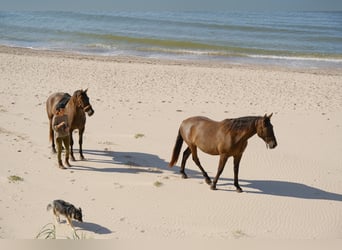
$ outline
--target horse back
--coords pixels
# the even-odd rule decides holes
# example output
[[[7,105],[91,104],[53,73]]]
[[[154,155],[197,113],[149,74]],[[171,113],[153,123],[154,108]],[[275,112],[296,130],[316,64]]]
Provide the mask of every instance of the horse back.
[[[202,116],[194,116],[196,117],[191,117],[187,119],[182,122],[180,128],[180,132],[184,141],[190,146],[192,145],[198,147],[203,151],[209,154],[215,154],[213,155],[219,154],[218,150],[218,146],[221,142],[223,140],[224,134],[222,134],[221,123]]]

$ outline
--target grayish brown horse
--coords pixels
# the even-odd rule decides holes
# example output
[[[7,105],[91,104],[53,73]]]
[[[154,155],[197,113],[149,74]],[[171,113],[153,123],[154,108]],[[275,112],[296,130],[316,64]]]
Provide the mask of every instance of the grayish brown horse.
[[[265,141],[267,147],[273,149],[278,145],[273,131],[273,127],[270,121],[272,114],[268,116],[265,113],[265,116],[256,116],[244,117],[233,119],[228,119],[218,122],[205,117],[198,116],[189,118],[183,121],[180,126],[178,136],[173,151],[172,158],[169,164],[170,168],[177,162],[184,139],[188,146],[184,152],[181,164],[180,172],[183,178],[187,178],[185,171],[185,164],[191,153],[193,160],[202,172],[207,184],[211,185],[211,189],[215,190],[219,178],[229,157],[233,155],[234,161],[234,185],[238,192],[243,192],[238,182],[239,165],[243,152],[247,146],[247,142],[249,138],[256,134]],[[197,148],[210,155],[220,155],[218,170],[213,183],[206,172],[201,165],[197,152]]]
[[[55,113],[56,105],[61,101],[67,102],[65,108],[65,112],[68,116],[68,120],[70,129],[70,151],[71,159],[75,160],[73,152],[73,146],[74,142],[72,136],[73,130],[78,129],[79,133],[79,149],[80,157],[83,161],[84,157],[82,151],[83,135],[85,129],[86,117],[86,113],[90,116],[94,115],[94,111],[90,103],[89,98],[87,95],[87,90],[76,90],[72,96],[66,93],[60,93],[62,92],[55,93],[49,96],[46,102],[46,107],[47,113],[49,120],[49,125],[50,139],[52,142],[52,150],[55,154],[56,150],[55,147],[54,132],[52,128],[52,118]],[[65,99],[63,98],[68,97],[66,101],[61,99]]]

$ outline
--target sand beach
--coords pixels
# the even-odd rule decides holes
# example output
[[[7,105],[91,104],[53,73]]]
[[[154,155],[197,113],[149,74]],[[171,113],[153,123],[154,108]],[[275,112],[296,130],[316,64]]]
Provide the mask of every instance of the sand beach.
[[[342,161],[340,156],[342,147],[342,75],[341,69],[307,69],[206,62],[176,61],[126,57],[106,57],[2,47],[0,51],[0,148],[1,155],[0,180],[0,239],[34,239],[45,225],[55,228],[57,239],[73,238],[73,232],[65,221],[56,225],[52,212],[46,212],[46,205],[55,199],[64,199],[83,209],[84,223],[74,223],[79,236],[86,239],[151,240],[172,240],[264,239],[268,240],[307,239],[342,239]],[[174,168],[168,166],[180,123],[187,117],[199,115],[217,120],[273,113],[272,122],[279,146],[272,150],[267,149],[264,142],[256,136],[251,138],[240,165],[240,184],[245,192],[237,193],[233,185],[233,161],[229,159],[215,192],[206,184],[199,169],[190,158],[187,163],[188,179],[182,179],[179,173],[180,159]],[[60,91],[72,94],[76,89],[87,89],[95,114],[87,119],[83,148],[86,160],[78,160],[78,134],[74,133],[76,160],[68,170],[58,170],[56,155],[51,153],[45,104],[47,98],[51,93]],[[218,157],[199,152],[199,158],[211,178],[217,173]]]

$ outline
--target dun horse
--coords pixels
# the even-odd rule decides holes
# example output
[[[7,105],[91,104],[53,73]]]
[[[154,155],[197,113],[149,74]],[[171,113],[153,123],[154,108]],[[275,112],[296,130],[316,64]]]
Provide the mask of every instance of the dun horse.
[[[65,112],[68,116],[69,125],[70,129],[70,151],[71,159],[75,162],[75,158],[73,154],[73,146],[74,142],[72,136],[73,130],[78,129],[79,133],[79,149],[80,157],[83,161],[84,157],[82,151],[83,135],[85,129],[86,117],[85,112],[90,116],[94,115],[94,111],[89,101],[89,97],[87,95],[87,88],[85,91],[81,90],[76,90],[72,96],[68,95],[70,94],[60,92],[50,95],[46,103],[46,107],[47,113],[49,120],[49,125],[50,139],[52,142],[52,150],[55,154],[56,151],[55,146],[54,133],[52,127],[52,119],[55,112],[56,105],[60,102],[67,102],[65,108]]]
[[[238,181],[239,165],[242,155],[247,145],[247,140],[251,137],[256,134],[264,140],[267,146],[272,149],[278,145],[273,131],[273,127],[270,121],[272,114],[268,116],[243,117],[235,119],[227,119],[217,122],[205,117],[192,117],[183,121],[180,126],[177,139],[173,151],[172,158],[169,164],[170,168],[177,162],[184,139],[188,146],[184,152],[181,164],[180,172],[183,178],[187,178],[185,171],[185,164],[191,153],[193,160],[202,172],[207,184],[211,185],[211,189],[215,190],[219,178],[229,157],[233,155],[234,161],[234,185],[238,192],[243,192]],[[216,155],[220,155],[218,170],[213,183],[206,172],[201,165],[197,152],[197,147],[207,154]]]

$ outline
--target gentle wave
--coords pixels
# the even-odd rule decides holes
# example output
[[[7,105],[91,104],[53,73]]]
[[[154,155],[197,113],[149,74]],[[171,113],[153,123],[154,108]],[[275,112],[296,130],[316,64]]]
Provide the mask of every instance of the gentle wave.
[[[116,36],[108,34],[98,35],[100,34],[76,33],[80,36],[90,37],[109,42],[106,44],[100,43],[88,45],[90,46],[107,49],[118,48],[114,44],[125,43],[127,49],[132,48],[141,51],[148,51],[179,54],[191,54],[217,56],[247,56],[257,58],[287,59],[300,60],[319,60],[335,62],[341,62],[342,58],[342,55],[317,53],[303,53],[281,50],[273,50],[249,48],[244,47],[224,46],[187,41],[173,40],[165,40],[149,38],[144,38],[121,36]]]
[[[248,55],[249,57],[256,58],[268,59],[287,60],[306,61],[310,61],[327,62],[338,63],[342,63],[342,57],[338,58],[332,57],[326,57],[320,56],[322,57],[317,57],[301,56],[303,57],[295,56],[286,56],[264,55]]]
[[[104,55],[123,54],[153,57],[170,57],[174,59],[178,58],[232,60],[239,58],[253,60],[257,62],[300,61],[308,63],[316,62],[334,64],[340,67],[342,63],[342,12],[196,12],[42,12],[6,12],[0,11],[0,44],[41,49],[47,49]]]

